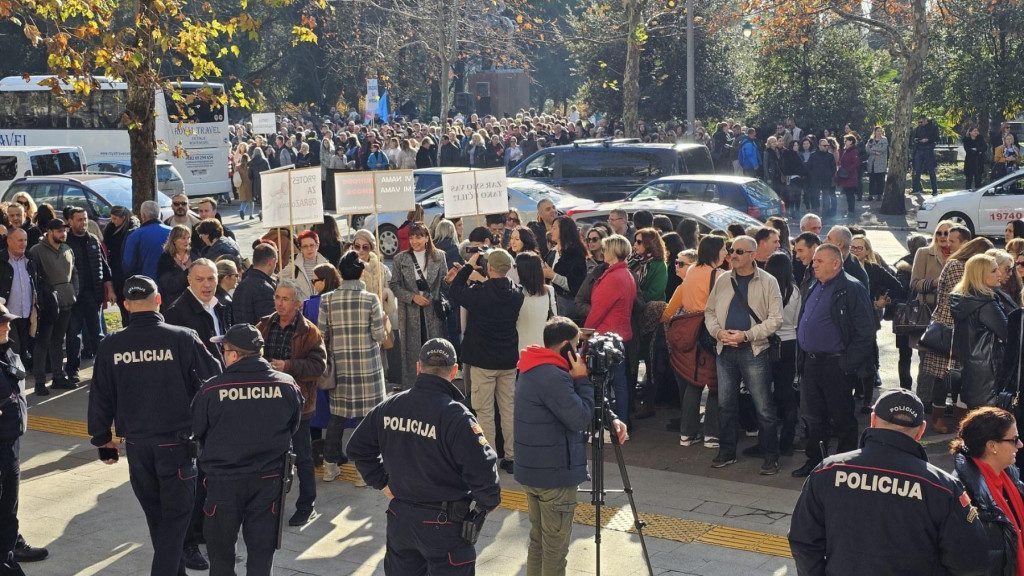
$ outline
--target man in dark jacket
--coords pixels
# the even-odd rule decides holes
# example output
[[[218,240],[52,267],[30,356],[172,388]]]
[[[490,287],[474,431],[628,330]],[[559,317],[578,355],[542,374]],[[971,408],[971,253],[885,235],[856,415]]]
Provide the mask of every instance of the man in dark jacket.
[[[808,181],[808,199],[812,211],[817,212],[826,217],[835,216],[836,202],[833,180],[837,170],[837,164],[835,156],[829,150],[829,142],[823,138],[818,141],[818,149],[812,153],[807,163]]]
[[[566,317],[553,317],[544,327],[544,346],[530,346],[523,351],[518,366],[519,372],[515,392],[515,429],[516,453],[515,478],[523,487],[529,504],[531,529],[526,571],[531,574],[564,574],[572,524],[564,520],[573,516],[577,500],[577,487],[588,479],[586,445],[586,437],[594,419],[594,388],[589,379],[585,360],[574,352],[581,334],[578,326]],[[613,425],[620,444],[628,439],[626,425],[614,418]]]
[[[216,342],[223,345],[226,369],[223,374],[206,382],[192,403],[193,435],[204,446],[198,463],[207,473],[204,531],[212,574],[233,574],[235,561],[235,546],[240,527],[247,546],[247,574],[271,575],[276,545],[277,517],[282,513],[277,502],[280,493],[286,454],[290,451],[292,437],[299,426],[303,400],[299,387],[291,376],[275,370],[259,355],[265,342],[254,326],[240,324],[232,327]]]
[[[272,313],[274,309],[274,295],[276,283],[273,277],[278,258],[276,246],[268,243],[261,243],[253,249],[252,265],[238,285],[233,296],[233,314],[235,323],[245,323],[255,325],[262,317]]]
[[[66,366],[67,386],[73,388],[80,379],[78,371],[82,361],[83,345],[93,355],[103,337],[100,327],[100,312],[104,301],[116,304],[116,298],[113,288],[112,273],[98,238],[87,230],[88,216],[84,208],[73,207],[69,210],[70,228],[67,238],[67,244],[73,251],[78,280],[76,302],[72,308],[66,335],[67,362]],[[55,383],[55,387],[62,387],[61,383]]]
[[[843,271],[854,278],[861,283],[870,294],[871,290],[869,277],[863,265],[859,260],[852,256],[852,247],[853,235],[851,230],[847,226],[836,225],[831,228],[826,237],[826,243],[830,244],[838,248],[843,258]]]
[[[223,364],[222,353],[218,345],[210,341],[212,337],[223,335],[229,327],[226,312],[216,296],[218,277],[216,265],[210,260],[203,258],[195,261],[190,265],[187,274],[188,288],[164,312],[165,322],[194,330],[213,357]]]
[[[805,576],[887,574],[914,576],[945,574],[956,576],[987,574],[989,545],[984,525],[962,484],[940,469],[928,463],[925,451],[919,442],[926,428],[923,403],[910,391],[894,389],[881,396],[875,404],[870,427],[864,432],[860,449],[832,456],[815,468],[805,483],[793,513],[789,538],[798,574]],[[898,541],[880,535],[899,534]]]
[[[155,282],[145,276],[133,276],[124,283],[125,304],[131,314],[129,326],[103,340],[99,348],[89,395],[88,426],[92,444],[100,448],[117,449],[111,433],[111,423],[115,423],[116,435],[126,438],[131,484],[146,516],[154,548],[151,574],[185,576],[183,544],[193,511],[197,471],[187,446],[191,423],[190,402],[204,380],[220,373],[220,366],[191,330],[165,324],[158,312],[161,302]]]
[[[475,571],[476,550],[460,537],[459,527],[475,501],[475,511],[486,513],[500,505],[501,494],[495,462],[498,458],[473,415],[464,405],[464,396],[451,382],[458,370],[458,359],[452,344],[442,338],[427,340],[419,352],[415,385],[410,389],[390,397],[369,412],[352,435],[346,450],[367,484],[391,497],[387,515],[387,542],[384,567],[387,574],[441,574],[453,576],[471,576]]]
[[[922,194],[921,174],[925,172],[929,177],[932,190],[932,196],[937,196],[937,189],[935,147],[939,138],[939,131],[937,125],[925,115],[920,115],[917,120],[918,124],[913,131],[911,138],[911,143],[913,147],[913,160],[912,185],[914,194]]]
[[[10,321],[10,336],[11,346],[18,354],[25,367],[31,367],[31,352],[34,341],[30,334],[31,317],[34,313],[36,301],[35,292],[35,280],[36,275],[35,264],[26,254],[28,241],[27,234],[23,229],[13,229],[6,235],[6,249],[0,252],[0,295],[15,318]]]
[[[825,243],[816,249],[812,262],[815,278],[802,305],[797,331],[800,352],[801,383],[800,412],[807,430],[806,463],[791,474],[795,477],[806,477],[823,458],[822,447],[827,449],[832,433],[838,437],[838,451],[843,452],[855,449],[857,440],[857,423],[854,413],[854,400],[851,391],[860,378],[871,375],[874,371],[873,344],[875,340],[874,317],[867,289],[842,269],[842,255],[837,247]]]
[[[449,135],[446,134],[442,137],[440,149],[438,156],[438,166],[442,167],[457,166],[461,166],[461,159],[462,155],[461,150],[458,145],[452,143]]]
[[[496,395],[501,419],[504,447],[504,458],[499,466],[508,473],[512,473],[514,456],[513,419],[516,366],[519,359],[517,323],[519,312],[524,300],[522,288],[514,284],[506,277],[512,265],[511,255],[503,249],[494,249],[486,255],[486,270],[477,267],[482,253],[476,252],[464,267],[452,267],[447,278],[451,283],[449,294],[453,304],[465,308],[468,313],[467,327],[462,342],[463,360],[469,367],[472,406],[478,417],[486,438],[493,439],[495,432],[494,404]],[[470,280],[478,281],[470,286]]]

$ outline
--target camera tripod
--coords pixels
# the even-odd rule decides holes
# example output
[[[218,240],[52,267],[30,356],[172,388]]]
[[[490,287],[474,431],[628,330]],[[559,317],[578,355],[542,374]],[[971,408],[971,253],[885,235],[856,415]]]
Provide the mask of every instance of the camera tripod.
[[[601,576],[601,550],[602,534],[601,511],[605,503],[605,494],[626,494],[633,517],[635,529],[639,538],[643,556],[650,576],[654,574],[646,545],[643,529],[647,524],[639,516],[618,438],[612,426],[611,412],[605,392],[608,380],[608,372],[601,374],[592,373],[591,378],[595,388],[595,405],[591,441],[592,458],[591,485],[590,490],[579,488],[580,492],[590,492],[591,502],[595,509],[595,534],[596,556],[595,575]],[[609,490],[605,488],[604,475],[604,430],[608,430],[623,484],[623,489]]]

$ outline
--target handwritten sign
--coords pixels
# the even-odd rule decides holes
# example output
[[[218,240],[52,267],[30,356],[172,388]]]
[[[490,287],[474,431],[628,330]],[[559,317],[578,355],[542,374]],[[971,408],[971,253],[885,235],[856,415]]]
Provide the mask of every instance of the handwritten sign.
[[[449,219],[477,215],[476,183],[473,171],[443,173],[442,178],[444,209],[445,217]]]
[[[377,208],[378,212],[407,211],[413,210],[415,206],[415,181],[412,169],[398,171],[373,171],[377,197]]]
[[[269,228],[294,225],[322,223],[324,213],[321,188],[320,171],[318,167],[300,169],[287,168],[261,172],[261,187],[263,199],[263,225]]]
[[[477,213],[484,215],[490,214],[507,213],[509,208],[506,171],[501,168],[474,171],[476,180]]]
[[[252,116],[252,128],[253,134],[262,134],[266,135],[276,133],[277,129],[275,113],[272,112],[268,113],[254,113]]]
[[[334,174],[335,182],[336,214],[366,214],[374,212],[373,193],[373,172],[352,172],[348,173],[340,172]]]

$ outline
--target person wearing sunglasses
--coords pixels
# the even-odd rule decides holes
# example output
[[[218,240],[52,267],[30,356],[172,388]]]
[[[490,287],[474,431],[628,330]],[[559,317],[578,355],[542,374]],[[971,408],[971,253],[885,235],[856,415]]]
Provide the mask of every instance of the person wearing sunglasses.
[[[718,279],[711,290],[705,311],[705,323],[708,331],[717,341],[718,387],[721,413],[719,451],[712,464],[713,468],[723,468],[737,462],[738,412],[740,382],[745,383],[756,408],[760,432],[759,441],[764,459],[760,473],[765,476],[779,473],[779,447],[778,420],[771,390],[771,365],[768,352],[770,338],[782,324],[782,294],[775,278],[755,265],[754,256],[758,244],[752,237],[743,235],[734,239],[730,249],[731,271]]]
[[[201,221],[198,217],[190,213],[189,208],[188,196],[183,193],[179,193],[172,197],[172,206],[173,214],[163,221],[168,226],[182,225],[187,226],[190,230]]]
[[[793,513],[789,538],[798,574],[899,574],[903,576],[933,574],[1018,574],[1016,570],[988,570],[991,546],[983,521],[978,521],[977,499],[949,474],[930,464],[919,442],[927,426],[922,402],[911,392],[899,389],[883,394],[874,406],[869,428],[862,434],[861,449],[831,457],[806,480]],[[901,534],[901,542],[915,542],[913,546],[898,544],[879,537],[880,533]],[[1016,432],[1000,430],[1002,436],[987,435],[979,447],[986,450],[986,440],[1011,438]],[[982,450],[972,444],[970,456],[982,456]],[[1008,443],[987,442],[1005,451]]]
[[[980,523],[990,536],[984,548],[989,558],[987,574],[1018,574],[1023,570],[1024,556],[1020,539],[1024,525],[1024,496],[1021,492],[1019,470],[1014,464],[1022,445],[1016,421],[1011,412],[995,407],[982,407],[968,413],[961,424],[957,437],[951,442],[950,451],[955,457],[953,476],[962,483],[978,513]]]
[[[305,230],[297,235],[298,249],[291,262],[283,267],[280,273],[281,278],[295,281],[302,288],[302,293],[308,295],[315,291],[312,285],[312,281],[314,277],[313,271],[317,265],[329,262],[319,251],[319,238],[315,231]]]

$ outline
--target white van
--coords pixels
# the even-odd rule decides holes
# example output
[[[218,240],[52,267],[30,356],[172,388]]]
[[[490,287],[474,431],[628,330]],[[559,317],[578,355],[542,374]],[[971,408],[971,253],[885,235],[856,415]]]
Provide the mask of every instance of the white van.
[[[36,146],[10,146],[0,148],[0,194],[6,191],[10,185],[15,179],[25,176],[49,176],[81,171],[85,171],[86,159],[83,149],[77,146],[56,146],[52,147]]]

